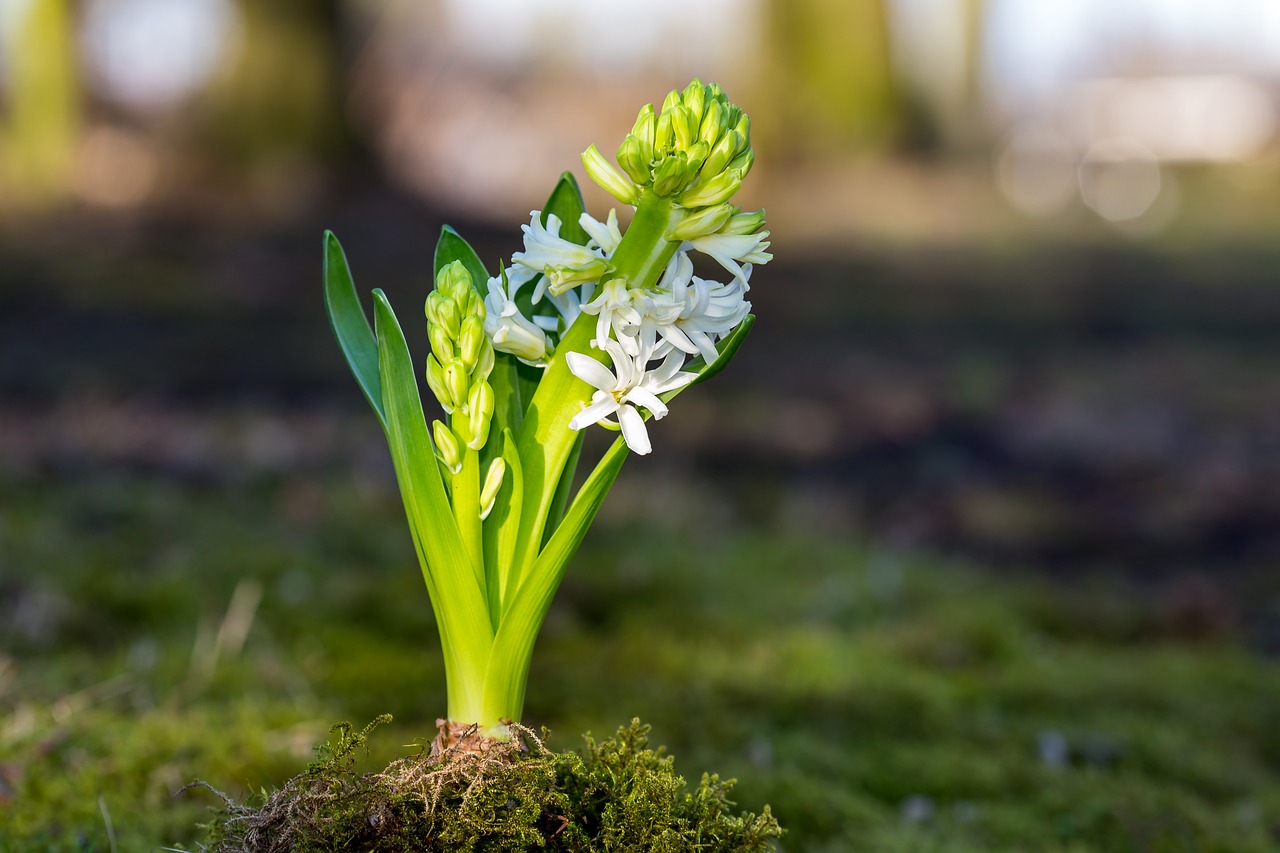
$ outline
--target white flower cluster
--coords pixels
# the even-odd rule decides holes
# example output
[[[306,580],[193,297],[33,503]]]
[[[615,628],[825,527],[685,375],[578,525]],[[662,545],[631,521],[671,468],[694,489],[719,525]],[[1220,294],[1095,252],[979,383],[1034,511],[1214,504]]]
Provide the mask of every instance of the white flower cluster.
[[[566,364],[572,373],[595,388],[592,400],[568,425],[577,431],[594,422],[621,430],[629,449],[643,455],[652,450],[639,406],[659,420],[669,411],[657,396],[687,385],[696,374],[679,370],[688,359],[700,355],[708,364],[717,357],[715,344],[733,331],[749,313],[752,304],[746,300],[752,266],[769,262],[767,231],[756,231],[763,220],[762,214],[742,214],[716,222],[718,231],[686,236],[653,289],[632,288],[625,277],[608,278],[611,257],[622,239],[614,210],[603,223],[583,212],[578,223],[591,239],[584,247],[560,237],[561,221],[550,214],[544,227],[539,211],[532,211],[530,224],[522,226],[524,251],[513,254],[511,266],[489,281],[484,329],[495,350],[512,354],[529,365],[545,365],[563,334],[583,312],[598,317],[592,346],[608,354],[613,370],[584,353],[566,353]],[[727,284],[694,276],[691,249],[708,254],[732,275]],[[521,288],[536,279],[527,317],[516,303]]]

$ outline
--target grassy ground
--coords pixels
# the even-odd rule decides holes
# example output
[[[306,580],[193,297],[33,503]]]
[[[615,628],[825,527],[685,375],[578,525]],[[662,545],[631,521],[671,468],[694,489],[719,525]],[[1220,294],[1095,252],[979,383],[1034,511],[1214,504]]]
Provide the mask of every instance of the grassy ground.
[[[603,735],[639,715],[695,779],[704,769],[739,778],[739,805],[755,810],[768,801],[788,831],[785,850],[1018,850],[1265,851],[1280,847],[1280,672],[1220,631],[1206,637],[1167,608],[1167,590],[1108,582],[1061,584],[991,576],[934,560],[866,549],[835,535],[726,526],[710,531],[691,522],[636,513],[650,471],[641,464],[623,484],[572,568],[537,649],[526,720],[553,728],[552,747],[570,748],[584,729]],[[0,851],[144,850],[196,843],[211,797],[174,791],[197,777],[238,795],[278,783],[301,768],[331,723],[393,713],[396,723],[375,733],[368,769],[414,749],[443,707],[442,673],[427,603],[391,485],[378,467],[357,476],[323,468],[289,480],[271,472],[233,477],[185,478],[126,470],[90,470],[0,481],[0,566],[0,584]]]

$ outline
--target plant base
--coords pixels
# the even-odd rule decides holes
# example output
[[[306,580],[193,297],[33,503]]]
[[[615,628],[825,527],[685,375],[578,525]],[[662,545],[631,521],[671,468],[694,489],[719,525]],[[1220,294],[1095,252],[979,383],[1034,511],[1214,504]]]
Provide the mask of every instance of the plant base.
[[[241,805],[222,794],[223,806],[209,829],[209,853],[324,853],[356,849],[386,853],[469,850],[504,851],[546,850],[585,853],[601,849],[737,853],[768,850],[782,832],[766,806],[761,814],[734,814],[728,795],[732,782],[704,775],[696,791],[685,792],[685,781],[674,773],[673,759],[647,747],[647,728],[635,720],[611,739],[596,743],[588,737],[583,752],[552,753],[532,730],[513,725],[516,736],[506,742],[465,733],[441,754],[398,759],[380,773],[356,774],[354,756],[379,720],[355,735],[348,723],[335,727],[336,742],[319,747],[320,759],[257,805]]]

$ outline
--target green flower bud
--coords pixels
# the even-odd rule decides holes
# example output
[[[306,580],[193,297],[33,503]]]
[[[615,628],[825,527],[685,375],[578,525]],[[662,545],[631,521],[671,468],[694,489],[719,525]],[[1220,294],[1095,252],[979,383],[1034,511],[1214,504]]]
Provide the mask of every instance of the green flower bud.
[[[734,126],[734,131],[743,139],[742,146],[750,146],[750,119],[746,114],[742,114]]]
[[[443,362],[450,360],[456,356],[456,351],[453,338],[443,324],[429,323],[428,328],[428,336],[433,354]]]
[[[486,519],[494,507],[506,470],[506,462],[501,456],[492,460],[482,485],[480,496],[480,520]]]
[[[490,375],[495,363],[495,358],[494,349],[491,343],[486,336],[475,365],[472,369],[471,373],[473,378],[486,378]]]
[[[439,420],[434,420],[432,424],[432,430],[437,457],[451,473],[456,474],[461,470],[462,463],[460,446],[457,438],[449,428]]]
[[[742,174],[735,169],[727,169],[698,186],[685,192],[679,199],[681,205],[687,208],[693,208],[719,204],[726,201],[733,196],[741,186]]]
[[[718,233],[733,235],[744,235],[756,233],[763,225],[765,221],[765,211],[762,209],[758,211],[747,213],[738,213],[733,216],[719,229]]]
[[[646,161],[652,160],[654,156],[656,121],[652,104],[647,104],[640,111],[630,134],[639,140],[641,147],[641,154]]]
[[[487,440],[496,400],[492,387],[484,378],[472,383],[467,400],[467,428],[466,447],[477,451],[483,447]]]
[[[469,371],[460,359],[454,358],[442,363],[444,383],[452,409],[456,410],[462,407],[468,398],[468,389],[470,384]]]
[[[725,111],[721,102],[713,100],[708,106],[699,129],[698,138],[707,144],[709,148],[715,145],[728,129],[724,124]]]
[[[673,136],[671,113],[664,112],[657,119],[655,125],[654,150],[654,159],[658,159],[669,154],[672,146]]]
[[[456,300],[458,293],[473,289],[471,277],[461,262],[456,260],[441,269],[437,275],[435,285],[436,291],[443,291]]]
[[[445,378],[445,372],[436,355],[432,353],[427,356],[426,374],[428,385],[433,394],[441,405],[446,413],[452,413],[455,407],[453,403],[450,391]]]
[[[602,258],[579,266],[559,265],[549,266],[544,273],[548,281],[548,290],[552,295],[559,296],[570,288],[587,282],[598,281],[610,268],[608,261]]]
[[[688,240],[718,232],[740,208],[726,202],[694,212],[687,213],[681,220],[666,236],[672,240]]]
[[[649,158],[645,152],[645,147],[639,138],[634,135],[628,135],[618,149],[616,157],[618,162],[630,178],[638,185],[644,185],[649,183],[651,179],[650,164]]]
[[[672,110],[672,126],[677,149],[686,150],[693,144],[696,139],[701,117],[696,115],[688,107],[678,106]]]
[[[653,190],[659,196],[671,195],[686,184],[686,163],[684,154],[680,152],[673,152],[664,159],[654,171]]]
[[[721,136],[712,149],[703,166],[703,174],[709,177],[721,173],[742,148],[742,140],[736,131],[729,131]]]
[[[745,178],[750,171],[754,163],[754,150],[749,146],[732,160],[725,171],[735,171],[740,173],[740,178]]]
[[[471,314],[462,322],[458,340],[459,357],[467,367],[469,373],[473,372],[479,360],[483,346],[487,341],[484,331],[483,315]]]
[[[686,152],[686,183],[692,180],[697,173],[702,167],[710,151],[710,147],[706,142],[698,141]]]
[[[700,80],[695,78],[688,85],[682,95],[683,104],[690,112],[696,123],[700,123],[703,117],[706,104],[706,88]]]
[[[683,103],[682,93],[678,90],[672,89],[666,96],[663,102],[661,113],[668,114],[674,109]]]
[[[624,204],[635,205],[639,198],[638,188],[628,177],[607,161],[593,143],[582,155],[584,166],[592,180]]]
[[[439,287],[428,294],[425,305],[425,312],[429,323],[440,327],[451,338],[456,338],[458,333],[460,320],[457,303]]]

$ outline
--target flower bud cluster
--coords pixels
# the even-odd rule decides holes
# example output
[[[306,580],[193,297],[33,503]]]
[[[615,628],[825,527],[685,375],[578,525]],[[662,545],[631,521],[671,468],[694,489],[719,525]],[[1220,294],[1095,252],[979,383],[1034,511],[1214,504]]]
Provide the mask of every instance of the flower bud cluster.
[[[717,84],[706,85],[696,78],[682,91],[672,90],[664,100],[661,111],[656,114],[651,104],[642,108],[632,129],[617,150],[616,158],[621,170],[609,163],[593,144],[582,156],[586,170],[593,180],[625,204],[637,204],[642,188],[671,199],[685,209],[718,208],[734,196],[754,162],[749,118],[725,96]],[[733,214],[721,208],[708,215],[722,224]]]
[[[485,305],[473,286],[471,277],[460,262],[455,261],[439,271],[433,291],[428,295],[425,308],[431,352],[427,357],[426,372],[428,386],[445,411],[452,416],[450,426],[438,421],[432,423],[437,451],[447,468],[455,472],[460,468],[462,447],[479,450],[487,440],[495,403],[494,391],[488,381],[495,359],[493,346],[485,332]]]

